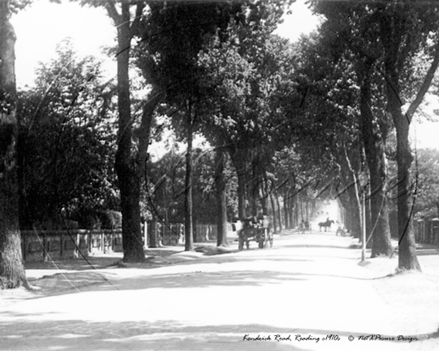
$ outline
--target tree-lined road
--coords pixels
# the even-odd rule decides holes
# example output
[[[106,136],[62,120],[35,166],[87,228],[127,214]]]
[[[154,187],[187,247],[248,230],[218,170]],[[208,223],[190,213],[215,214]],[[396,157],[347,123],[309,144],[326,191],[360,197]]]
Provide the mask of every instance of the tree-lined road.
[[[201,258],[196,254],[183,252],[168,258],[171,264],[158,268],[111,268],[72,274],[66,272],[65,277],[76,277],[72,282],[80,287],[57,295],[32,299],[2,305],[0,315],[1,350],[225,350],[433,350],[438,348],[438,336],[421,341],[358,340],[362,335],[379,334],[381,339],[402,336],[406,337],[434,333],[438,327],[438,283],[434,275],[426,274],[438,266],[438,256],[421,256],[421,264],[428,263],[425,274],[410,273],[392,278],[374,279],[386,276],[398,266],[396,259],[376,259],[365,267],[359,265],[360,251],[350,248],[353,239],[336,237],[333,232],[301,234],[291,232],[275,238],[274,249],[259,250],[254,242],[250,250]],[[81,285],[81,279],[89,279],[94,275],[99,284]],[[412,291],[418,291],[418,303],[407,304],[413,298]],[[104,282],[96,273],[106,276],[109,282]]]

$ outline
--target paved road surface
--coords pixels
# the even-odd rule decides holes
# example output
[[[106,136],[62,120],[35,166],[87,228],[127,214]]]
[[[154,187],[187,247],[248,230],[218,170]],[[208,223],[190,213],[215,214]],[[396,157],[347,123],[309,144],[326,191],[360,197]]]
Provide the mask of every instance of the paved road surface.
[[[393,268],[383,260],[383,272],[358,266],[359,251],[349,248],[352,239],[337,237],[329,233],[293,234],[276,238],[274,249],[258,250],[255,244],[250,250],[193,260],[187,255],[187,263],[170,265],[155,269],[121,268],[80,273],[87,280],[94,275],[99,284],[80,284],[80,278],[72,281],[78,288],[53,296],[36,298],[3,305],[0,309],[0,350],[69,350],[241,350],[438,350],[438,337],[429,337],[423,341],[382,341],[377,339],[405,337],[433,333],[438,327],[426,314],[439,312],[426,310],[416,304],[407,309],[383,296],[374,278],[387,275]],[[373,340],[359,340],[362,336],[381,334]],[[418,313],[425,313],[420,318],[410,321]]]

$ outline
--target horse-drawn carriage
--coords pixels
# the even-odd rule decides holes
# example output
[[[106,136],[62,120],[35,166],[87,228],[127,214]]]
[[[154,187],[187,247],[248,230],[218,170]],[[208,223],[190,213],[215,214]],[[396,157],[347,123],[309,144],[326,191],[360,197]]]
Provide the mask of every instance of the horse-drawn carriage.
[[[343,223],[339,223],[338,221],[338,227],[336,231],[336,236],[339,236],[337,235],[344,237],[350,235],[350,234],[349,230],[345,227]]]
[[[273,247],[272,221],[270,216],[263,216],[258,218],[252,217],[244,220],[242,229],[238,231],[239,250],[243,250],[245,242],[246,244],[246,248],[249,249],[249,241],[255,240],[258,244],[259,248]]]
[[[304,234],[306,232],[311,232],[311,228],[310,223],[308,220],[304,221],[304,220],[299,224],[298,228],[298,232]]]

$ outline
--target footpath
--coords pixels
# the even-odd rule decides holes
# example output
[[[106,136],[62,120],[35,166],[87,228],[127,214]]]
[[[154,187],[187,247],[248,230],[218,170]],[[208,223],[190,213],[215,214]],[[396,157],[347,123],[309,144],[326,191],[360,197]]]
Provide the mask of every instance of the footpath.
[[[254,242],[249,250],[238,252],[236,243],[225,249],[217,249],[214,243],[196,244],[197,252],[184,252],[182,247],[165,247],[145,252],[148,258],[144,264],[130,265],[120,264],[121,254],[89,258],[89,262],[74,260],[31,264],[27,266],[27,275],[35,291],[16,290],[0,292],[0,350],[164,350],[429,350],[438,350],[438,328],[439,306],[438,274],[439,270],[438,249],[431,247],[420,247],[418,251],[423,273],[409,272],[396,275],[397,257],[369,259],[360,264],[360,252],[354,239],[337,237],[332,232],[301,234],[288,231],[276,236],[273,249],[258,249]]]

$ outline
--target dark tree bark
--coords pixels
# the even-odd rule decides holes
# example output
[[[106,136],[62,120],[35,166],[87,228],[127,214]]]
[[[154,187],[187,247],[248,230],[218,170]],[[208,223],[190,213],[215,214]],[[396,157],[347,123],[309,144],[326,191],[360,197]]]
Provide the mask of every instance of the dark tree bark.
[[[408,9],[397,3],[391,10],[389,14],[383,14],[380,19],[380,36],[384,50],[384,60],[387,106],[387,112],[391,114],[397,134],[397,186],[398,192],[397,205],[398,213],[397,217],[399,241],[399,259],[398,268],[402,270],[422,270],[417,259],[412,216],[412,208],[415,197],[410,176],[410,169],[413,158],[408,138],[410,125],[414,114],[428,90],[439,64],[439,54],[438,31],[433,47],[432,62],[414,99],[411,103],[406,113],[402,113],[401,87],[400,76],[403,73],[408,56],[415,45],[411,40],[419,40],[410,36],[409,30],[416,31],[420,28],[407,27],[408,23],[413,24],[424,23],[424,17],[417,18],[421,22],[407,21]],[[429,19],[433,32],[438,26],[438,3],[433,3],[433,8],[426,10],[434,16]],[[421,11],[418,15],[423,16]]]
[[[362,139],[364,144],[365,151],[370,177],[370,198],[369,207],[371,216],[372,234],[372,250],[371,257],[376,257],[382,255],[390,256],[393,250],[391,242],[391,236],[389,223],[388,204],[387,198],[384,190],[386,182],[386,168],[384,146],[384,141],[386,137],[382,135],[371,109],[372,102],[371,83],[371,79],[373,60],[366,60],[363,65],[359,69],[360,91],[360,108],[361,114],[360,122]]]
[[[215,180],[217,200],[217,209],[218,207],[217,216],[217,246],[228,246],[227,235],[227,217],[226,194],[226,183],[224,175],[224,152],[221,147],[217,147],[216,151],[215,170]]]
[[[289,193],[287,192],[285,192],[283,198],[284,219],[285,227],[286,229],[290,229],[289,220]]]
[[[193,123],[191,107],[191,102],[189,102],[189,107],[187,113],[187,142],[186,165],[185,188],[184,212],[185,214],[185,251],[193,251],[193,198],[192,194],[193,190],[192,181],[193,172],[192,165],[193,141]]]
[[[258,185],[259,183],[259,191],[258,191],[261,208],[262,215],[266,216],[269,215],[269,204],[270,198],[269,181],[268,181],[266,172],[263,169],[260,173],[259,180]]]
[[[238,182],[237,186],[238,208],[238,217],[242,222],[246,217],[246,182],[247,178],[246,155],[246,150],[230,149],[229,151],[234,167],[236,171]]]
[[[145,105],[142,118],[140,142],[137,155],[132,155],[132,144],[133,122],[131,114],[129,67],[130,46],[132,38],[137,34],[139,21],[145,4],[138,2],[136,6],[136,18],[131,22],[130,13],[130,2],[121,2],[121,10],[119,14],[112,2],[107,2],[106,9],[117,27],[118,51],[117,57],[118,101],[118,140],[115,166],[118,178],[121,197],[122,229],[124,258],[124,262],[141,262],[145,259],[140,222],[140,195],[141,183],[145,165],[152,115],[155,107],[158,102],[158,96],[154,95]]]
[[[15,32],[9,20],[10,16],[10,2],[6,0],[0,2],[0,289],[16,288],[22,285],[29,287],[26,278],[21,249],[21,239],[19,223],[19,197],[17,171],[16,167],[17,157],[16,153],[17,131],[16,106],[15,58],[15,45],[16,37]]]
[[[277,205],[277,209],[276,214],[278,218],[279,227],[279,231],[281,232],[283,228],[282,221],[282,217],[281,208],[279,200],[279,196],[276,191],[275,193],[275,197]]]
[[[290,197],[288,203],[289,201],[289,209],[288,213],[289,219],[289,229],[293,229],[295,225],[294,218],[295,216],[294,211],[295,209],[296,215],[297,218],[298,214],[298,206],[295,206],[295,201],[297,197],[297,195]]]
[[[272,212],[273,223],[273,227],[274,233],[277,233],[278,231],[278,219],[276,213],[276,209],[274,197],[273,191],[272,190],[269,194],[271,206]]]

